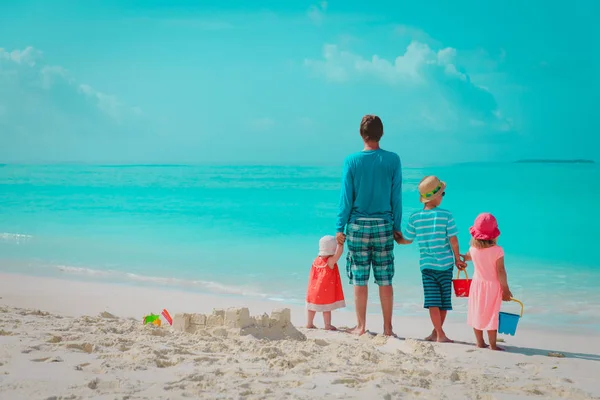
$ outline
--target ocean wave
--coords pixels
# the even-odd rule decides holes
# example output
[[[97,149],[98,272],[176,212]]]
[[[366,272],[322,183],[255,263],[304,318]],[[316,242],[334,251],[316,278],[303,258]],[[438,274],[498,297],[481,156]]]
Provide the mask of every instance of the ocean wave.
[[[32,235],[16,233],[3,232],[1,233],[0,234],[0,240],[8,241],[13,242],[20,242],[29,240],[33,238],[33,236]]]
[[[121,281],[126,280],[137,282],[152,284],[157,284],[181,287],[196,288],[205,290],[214,293],[247,296],[268,299],[271,295],[243,286],[226,285],[217,282],[201,280],[191,280],[169,277],[162,277],[142,275],[133,273],[111,270],[101,270],[86,268],[61,265],[56,268],[61,272],[69,274],[75,274],[117,279]]]

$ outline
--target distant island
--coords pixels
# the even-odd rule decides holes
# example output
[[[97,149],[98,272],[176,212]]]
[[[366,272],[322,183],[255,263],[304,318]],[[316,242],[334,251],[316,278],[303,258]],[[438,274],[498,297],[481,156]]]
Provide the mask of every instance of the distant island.
[[[515,163],[532,163],[553,164],[595,164],[595,161],[586,159],[563,160],[559,159],[526,159],[522,160],[519,160]]]

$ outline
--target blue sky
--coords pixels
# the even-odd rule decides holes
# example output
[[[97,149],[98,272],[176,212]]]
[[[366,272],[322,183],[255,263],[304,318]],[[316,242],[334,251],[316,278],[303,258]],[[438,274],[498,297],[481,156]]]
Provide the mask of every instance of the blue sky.
[[[600,7],[592,0],[561,2],[508,0],[500,2],[430,0],[426,2],[302,1],[98,1],[0,1],[0,162],[230,163],[339,164],[346,153],[362,148],[357,128],[363,113],[380,114],[386,127],[382,147],[398,152],[407,164],[513,160],[521,158],[596,158],[600,146],[598,104],[600,89],[600,30],[593,16],[600,15]]]

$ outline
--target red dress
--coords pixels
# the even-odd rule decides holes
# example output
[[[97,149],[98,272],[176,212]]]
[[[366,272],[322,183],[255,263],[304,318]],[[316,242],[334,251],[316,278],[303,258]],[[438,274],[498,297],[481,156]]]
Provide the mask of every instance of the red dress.
[[[332,270],[327,264],[328,257],[323,257],[319,256],[314,260],[309,277],[309,281],[306,299],[306,309],[319,312],[331,311],[346,306],[343,291],[339,270],[337,263]]]

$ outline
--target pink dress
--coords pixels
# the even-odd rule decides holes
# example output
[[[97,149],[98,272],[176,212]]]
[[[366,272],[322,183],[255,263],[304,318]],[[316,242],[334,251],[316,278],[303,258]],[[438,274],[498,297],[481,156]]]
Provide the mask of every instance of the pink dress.
[[[345,307],[345,300],[338,266],[336,263],[333,269],[329,268],[327,261],[328,257],[317,257],[314,261],[310,272],[306,300],[306,309],[318,312],[332,311],[336,309]]]
[[[475,271],[471,285],[468,303],[468,314],[467,323],[476,330],[488,330],[492,331],[498,329],[499,313],[502,301],[502,291],[497,272],[496,261],[504,255],[503,249],[499,246],[494,246],[489,248],[480,249],[472,247],[469,250],[474,265]]]

